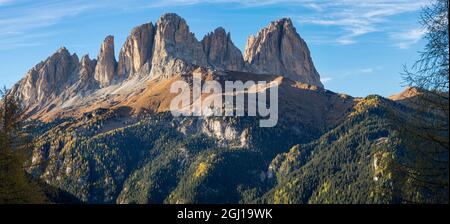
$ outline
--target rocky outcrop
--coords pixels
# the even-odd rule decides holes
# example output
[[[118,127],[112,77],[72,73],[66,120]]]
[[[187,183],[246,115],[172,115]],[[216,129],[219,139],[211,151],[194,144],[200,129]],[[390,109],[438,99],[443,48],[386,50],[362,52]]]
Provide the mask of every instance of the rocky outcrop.
[[[101,46],[99,56],[98,54],[97,64],[95,69],[95,73],[94,77],[100,84],[103,87],[110,85],[115,80],[116,74],[116,65],[117,65],[114,54],[114,36],[107,36]]]
[[[201,44],[189,30],[189,28],[184,19],[173,13],[165,14],[157,21],[155,36],[153,56],[152,60],[151,77],[168,77],[189,71],[197,65],[202,66],[207,66],[207,61]]]
[[[244,59],[248,66],[248,70],[258,73],[263,73],[280,75],[298,81],[323,87],[320,81],[320,77],[313,64],[308,47],[304,40],[299,36],[290,19],[285,18],[271,23],[265,28],[260,31],[256,36],[252,36],[248,39],[244,55]]]
[[[89,55],[84,55],[81,60],[80,63],[80,80],[84,82],[87,82],[94,79],[94,75],[95,69],[97,62],[96,60],[91,60],[89,57]]]
[[[150,68],[152,60],[153,47],[153,43],[155,34],[155,28],[152,23],[148,23],[137,27],[133,29],[130,36],[128,37],[119,54],[118,71],[118,79],[125,79],[133,75],[138,73],[147,74],[150,72]]]
[[[232,42],[230,37],[230,33],[226,33],[222,27],[219,27],[213,32],[205,36],[201,42],[209,64],[214,67],[223,69],[227,70],[238,71],[242,71],[244,63],[242,54],[238,48]]]
[[[66,48],[63,47],[51,56],[28,71],[24,78],[11,89],[14,94],[23,105],[27,107],[35,104],[42,105],[50,99],[55,98],[70,85],[77,81],[78,77],[77,71],[79,62],[78,58],[76,54],[71,55]]]
[[[80,81],[79,81],[81,90],[85,92],[91,90],[97,89],[98,87],[98,82],[95,80],[94,75],[97,62],[96,60],[91,60],[88,55],[84,55],[81,60],[80,63],[80,67],[79,71],[80,77]]]

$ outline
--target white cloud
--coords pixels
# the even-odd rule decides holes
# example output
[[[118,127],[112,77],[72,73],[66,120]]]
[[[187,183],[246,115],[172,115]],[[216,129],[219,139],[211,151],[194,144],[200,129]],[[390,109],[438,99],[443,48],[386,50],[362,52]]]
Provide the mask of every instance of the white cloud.
[[[157,0],[148,5],[154,7],[181,5],[191,5],[203,3],[231,3],[246,7],[256,7],[286,4],[301,6],[311,9],[314,11],[308,15],[292,15],[302,24],[310,24],[322,26],[332,26],[340,28],[342,32],[338,36],[334,35],[334,41],[326,41],[341,45],[346,45],[353,44],[358,42],[358,37],[375,32],[382,32],[386,33],[393,28],[389,17],[419,10],[425,5],[430,4],[430,0]],[[404,47],[408,46],[408,42],[403,42],[398,45]]]
[[[389,17],[403,13],[416,11],[429,2],[429,0],[317,0],[156,0],[152,1],[136,0],[128,0],[126,6],[117,0],[99,0],[95,1],[83,0],[76,0],[68,1],[62,0],[44,1],[22,0],[22,4],[16,4],[17,0],[0,0],[0,6],[6,5],[9,7],[0,7],[0,40],[18,38],[24,33],[39,32],[39,28],[48,27],[84,13],[90,12],[101,9],[110,9],[119,10],[124,8],[129,9],[138,9],[148,7],[160,7],[201,4],[205,3],[214,4],[222,4],[229,3],[234,6],[249,7],[278,6],[284,4],[301,7],[309,9],[307,14],[290,16],[303,24],[310,24],[320,26],[331,26],[336,27],[342,31],[321,39],[328,38],[322,43],[332,43],[342,45],[358,43],[358,37],[376,32],[386,32],[390,24]],[[406,48],[417,41],[415,39],[403,37],[391,32],[390,37],[398,42],[397,47]]]
[[[360,69],[359,72],[362,73],[371,73],[375,70],[372,68],[363,68],[365,69]]]
[[[4,45],[0,49],[10,49],[25,46],[37,46],[43,44],[39,42],[33,42],[35,36],[48,36],[50,32],[39,30],[42,28],[57,24],[67,19],[95,9],[105,7],[107,2],[102,0],[92,3],[84,0],[62,1],[64,0],[48,1],[26,1],[25,4],[14,4],[18,1],[6,0],[0,0],[0,5],[8,3],[11,7],[5,8],[0,8],[0,44]]]
[[[402,32],[391,33],[391,38],[397,41],[396,46],[401,49],[407,49],[412,45],[418,42],[425,35],[426,31],[425,29],[420,28],[416,28],[414,29],[413,29]]]
[[[374,72],[381,69],[383,67],[379,66],[376,66],[378,67],[370,68],[372,67],[363,68],[359,68],[351,69],[339,72],[340,73],[339,77],[341,78],[345,78],[351,76],[369,75],[376,73]]]
[[[340,38],[335,41],[335,43],[337,43],[341,45],[348,45],[356,43],[357,42],[349,38],[345,37],[341,38]]]
[[[333,80],[333,78],[329,77],[323,77],[319,80],[323,83],[326,83]]]
[[[12,0],[0,0],[0,6],[8,3],[12,2]]]
[[[297,17],[297,21],[303,24],[310,24],[324,26],[332,26],[340,28],[344,33],[336,38],[335,36],[335,43],[345,45],[356,43],[358,37],[375,32],[383,32],[387,33],[391,29],[395,29],[392,24],[391,17],[405,13],[418,11],[424,6],[430,3],[428,0],[394,0],[390,1],[374,0],[338,0],[334,1],[323,1],[321,5],[324,12],[312,14],[306,17],[302,16]]]

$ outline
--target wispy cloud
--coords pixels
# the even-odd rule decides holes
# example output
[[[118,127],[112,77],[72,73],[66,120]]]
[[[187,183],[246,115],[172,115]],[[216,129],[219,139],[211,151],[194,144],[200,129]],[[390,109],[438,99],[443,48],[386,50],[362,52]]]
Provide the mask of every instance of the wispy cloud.
[[[12,2],[12,0],[0,0],[0,6],[8,3]]]
[[[359,37],[376,32],[382,32],[389,33],[388,37],[398,42],[397,47],[406,48],[418,41],[412,38],[420,35],[415,33],[411,36],[393,33],[394,29],[390,23],[390,17],[418,10],[429,2],[429,0],[314,0],[155,0],[151,1],[137,0],[129,0],[126,5],[117,0],[99,0],[95,1],[85,0],[54,0],[50,1],[46,0],[39,1],[29,0],[0,0],[0,42],[8,40],[11,46],[20,46],[25,43],[29,44],[30,40],[26,40],[22,37],[24,33],[28,34],[42,32],[40,29],[54,25],[93,11],[103,9],[139,9],[147,7],[161,7],[206,4],[227,4],[244,7],[258,7],[286,5],[310,9],[307,14],[291,16],[302,24],[307,24],[326,27],[337,27],[341,32],[329,37],[323,37],[322,39],[329,38],[324,42],[342,45],[354,44],[359,41]]]
[[[52,31],[53,32],[46,32],[30,33],[16,32],[12,32],[0,34],[0,50],[7,50],[14,49],[22,47],[31,47],[44,45],[45,44],[39,40],[41,40],[58,34],[60,32],[56,32]]]
[[[320,81],[323,83],[325,83],[329,82],[333,80],[333,78],[329,77],[321,77]]]
[[[357,72],[362,73],[373,73],[374,69],[372,68],[365,68],[357,70]]]
[[[431,2],[428,0],[158,0],[148,4],[148,6],[155,7],[182,5],[192,5],[204,3],[231,3],[245,7],[257,7],[286,4],[307,8],[313,11],[306,15],[292,15],[300,23],[321,26],[337,27],[342,31],[337,35],[329,36],[334,40],[323,41],[321,42],[333,43],[341,45],[346,45],[358,43],[359,38],[365,35],[377,32],[389,34],[393,30],[399,29],[392,24],[392,17],[406,13],[418,11],[424,6]],[[414,40],[400,41],[396,46],[404,48],[414,43]],[[387,35],[394,41],[398,41],[403,38],[395,38],[395,36]]]
[[[7,44],[10,46],[4,46],[0,49],[8,49],[23,46],[36,46],[41,44],[37,42],[33,43],[33,37],[40,36],[49,36],[49,31],[43,31],[40,29],[60,23],[69,18],[106,6],[105,1],[96,1],[94,3],[82,0],[66,1],[34,1],[24,0],[20,1],[4,0],[0,0],[0,5],[6,4],[6,7],[0,7],[0,44]]]
[[[340,78],[347,78],[351,76],[356,76],[371,75],[376,74],[374,73],[382,68],[381,66],[378,66],[373,68],[371,67],[363,68],[347,69],[343,71],[337,71],[335,77]]]
[[[399,28],[393,26],[391,18],[394,16],[406,13],[418,11],[424,6],[430,3],[428,0],[394,0],[390,1],[362,0],[337,0],[335,1],[324,1],[319,4],[322,11],[321,13],[314,13],[306,17],[297,17],[297,21],[303,24],[309,24],[323,26],[331,26],[339,28],[343,31],[341,35],[335,38],[335,43],[344,45],[357,43],[357,38],[370,33],[379,32],[389,33],[390,30]]]
[[[403,32],[399,32],[391,33],[391,35],[390,35],[392,39],[396,40],[397,43],[395,45],[401,49],[406,49],[410,48],[410,46],[418,42],[425,35],[426,31],[425,29],[420,28],[417,28],[409,30]]]

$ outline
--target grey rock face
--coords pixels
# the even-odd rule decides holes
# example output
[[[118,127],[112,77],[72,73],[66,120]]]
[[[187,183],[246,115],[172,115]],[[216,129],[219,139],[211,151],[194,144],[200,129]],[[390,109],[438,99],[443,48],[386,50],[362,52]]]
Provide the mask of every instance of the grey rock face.
[[[299,81],[323,87],[323,85],[320,81],[320,77],[313,64],[308,47],[304,40],[299,36],[290,19],[281,19],[271,23],[265,28],[260,31],[256,36],[252,36],[248,39],[244,55],[244,59],[247,64],[249,70],[258,73],[262,73],[282,75],[293,80]]]
[[[121,49],[117,64],[114,52],[114,36],[107,36],[101,46],[97,60],[91,60],[88,56],[84,56],[80,62],[75,54],[71,55],[64,47],[60,49],[50,57],[29,70],[23,79],[15,85],[11,90],[28,110],[31,114],[41,112],[45,113],[53,108],[60,109],[61,105],[72,106],[74,102],[83,103],[79,99],[94,93],[99,89],[114,84],[135,85],[134,81],[127,84],[127,79],[133,76],[162,79],[176,75],[189,73],[198,67],[209,69],[241,71],[248,71],[253,73],[282,75],[290,79],[323,87],[319,75],[315,69],[307,46],[296,31],[290,19],[283,19],[270,23],[268,27],[261,30],[256,37],[250,37],[247,44],[244,57],[231,40],[230,35],[222,28],[218,28],[213,32],[206,35],[200,43],[190,31],[186,21],[174,13],[163,15],[156,24],[148,23],[134,28]],[[109,94],[100,90],[99,95]],[[86,98],[88,104],[93,102]]]
[[[188,71],[197,65],[202,66],[207,66],[207,61],[200,42],[195,38],[194,34],[189,31],[189,28],[184,19],[175,14],[171,13],[162,16],[158,21],[156,27],[156,31],[154,43],[154,48],[150,75],[153,77],[168,77]]]
[[[148,23],[137,27],[133,29],[130,36],[128,37],[119,54],[118,70],[117,74],[119,79],[125,79],[136,73],[149,73],[152,59],[153,47],[153,43],[155,35],[155,28],[152,23]]]
[[[94,79],[94,75],[95,69],[97,63],[96,60],[91,60],[89,57],[89,55],[84,55],[81,60],[80,63],[80,80],[85,81],[93,80]]]
[[[117,65],[114,54],[114,36],[107,36],[101,46],[99,56],[98,54],[97,64],[95,69],[95,73],[94,78],[99,82],[102,87],[110,85],[114,80],[116,76],[116,65]]]
[[[76,54],[71,55],[66,48],[61,48],[51,56],[28,71],[24,78],[12,88],[12,91],[22,104],[28,106],[35,104],[44,104],[49,99],[54,98],[66,89],[70,85],[77,81],[78,77],[77,71],[79,62]]]
[[[91,90],[97,89],[98,87],[98,83],[95,79],[94,77],[95,69],[97,62],[96,60],[91,60],[88,55],[84,55],[81,60],[80,63],[80,67],[79,71],[80,77],[80,82],[79,80],[81,90],[85,92]]]
[[[203,46],[203,49],[207,57],[208,63],[214,67],[224,69],[226,70],[241,71],[243,68],[244,63],[242,54],[239,49],[235,46],[231,40],[229,32],[228,35],[223,28],[219,27],[213,32],[205,36],[201,42]]]

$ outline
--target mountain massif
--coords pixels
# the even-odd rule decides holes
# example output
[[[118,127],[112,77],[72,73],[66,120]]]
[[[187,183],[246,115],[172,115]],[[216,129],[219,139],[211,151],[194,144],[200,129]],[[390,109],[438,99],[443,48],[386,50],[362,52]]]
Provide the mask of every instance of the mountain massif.
[[[192,32],[184,19],[173,13],[164,14],[156,23],[147,23],[133,29],[120,50],[116,61],[114,36],[107,36],[101,45],[97,58],[92,60],[87,54],[80,58],[63,47],[30,70],[10,91],[24,108],[30,134],[35,138],[28,171],[32,176],[75,196],[78,200],[89,203],[361,203],[448,202],[448,190],[421,185],[408,173],[416,171],[417,153],[412,146],[423,145],[436,150],[441,146],[419,139],[400,128],[415,113],[414,109],[394,98],[388,99],[378,96],[356,98],[326,90],[314,65],[306,43],[297,32],[291,20],[286,18],[272,22],[254,36],[249,37],[244,54],[233,44],[230,33],[219,27],[199,41]],[[182,80],[192,83],[192,75],[199,75],[203,81],[214,80],[223,83],[230,81],[266,81],[266,86],[277,85],[279,89],[279,122],[274,128],[260,128],[257,117],[221,117],[217,116],[175,117],[170,113],[170,102],[175,96],[170,90],[171,83]],[[448,149],[446,154],[439,154],[431,161],[447,159],[443,166],[421,161],[421,166],[431,165],[443,171],[432,180],[448,182]],[[401,101],[412,96],[402,94]],[[251,93],[249,87],[242,95]],[[396,169],[401,166],[409,169]]]
[[[102,98],[106,98],[110,105],[125,100],[114,97],[128,95],[135,95],[140,92],[136,89],[146,89],[146,85],[140,86],[136,84],[156,79],[165,80],[178,75],[187,74],[200,67],[219,72],[233,71],[272,75],[280,75],[287,78],[323,88],[319,75],[314,67],[306,44],[296,31],[289,19],[283,19],[271,23],[254,37],[250,37],[243,57],[239,49],[233,44],[230,34],[220,27],[213,32],[207,35],[200,41],[191,33],[185,20],[175,14],[165,14],[155,24],[149,23],[134,28],[119,52],[119,60],[115,60],[115,45],[113,36],[107,36],[101,45],[97,59],[91,60],[88,55],[83,56],[80,60],[76,54],[70,54],[66,48],[61,48],[51,56],[28,71],[24,78],[12,88],[12,92],[23,104],[27,110],[27,114],[36,118],[49,118],[58,117],[74,108],[78,109],[90,105]]]

